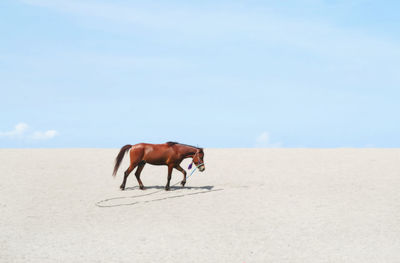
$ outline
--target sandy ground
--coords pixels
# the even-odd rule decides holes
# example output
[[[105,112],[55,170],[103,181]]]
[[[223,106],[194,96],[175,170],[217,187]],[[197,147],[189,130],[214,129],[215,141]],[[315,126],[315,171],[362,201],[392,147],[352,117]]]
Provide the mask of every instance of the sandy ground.
[[[116,178],[111,177],[113,161],[119,149],[42,149],[28,150],[0,149],[0,262],[309,262],[400,262],[400,149],[206,149],[205,161],[207,169],[202,173],[196,172],[188,181],[187,188],[175,187],[169,192],[162,191],[137,198],[130,197],[155,192],[165,185],[167,167],[146,165],[141,176],[147,190],[138,190],[134,174],[128,179],[127,191],[118,190],[128,159],[126,157]],[[174,170],[172,183],[179,182],[182,174]],[[108,198],[117,198],[101,203],[109,207],[98,207],[95,203]]]

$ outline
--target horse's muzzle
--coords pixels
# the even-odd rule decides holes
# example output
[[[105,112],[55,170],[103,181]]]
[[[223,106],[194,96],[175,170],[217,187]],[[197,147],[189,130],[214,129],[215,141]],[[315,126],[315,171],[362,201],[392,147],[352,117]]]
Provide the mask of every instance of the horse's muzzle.
[[[204,164],[203,164],[198,167],[198,168],[200,172],[202,172],[206,169],[205,168]]]

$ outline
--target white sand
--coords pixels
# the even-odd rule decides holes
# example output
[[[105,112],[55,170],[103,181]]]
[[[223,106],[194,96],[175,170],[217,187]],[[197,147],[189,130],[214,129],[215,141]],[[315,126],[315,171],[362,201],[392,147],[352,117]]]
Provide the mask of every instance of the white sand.
[[[137,189],[137,183],[133,173],[128,180],[127,190],[123,192],[118,189],[127,165],[127,155],[115,179],[111,177],[113,161],[119,149],[56,149],[17,150],[1,149],[0,157],[0,262],[309,262],[400,262],[400,149],[331,149],[327,150],[301,149],[206,149],[206,171],[202,173],[197,172],[188,181],[186,189],[174,188],[168,192],[164,191],[138,199],[126,198],[102,203],[116,207],[100,208],[94,204],[104,198],[129,197],[158,190],[158,186],[163,187],[166,182],[166,167],[145,166],[142,175],[143,184],[149,188],[143,192]],[[181,181],[181,174],[174,170],[172,183]],[[142,201],[134,205],[116,206],[135,202]]]

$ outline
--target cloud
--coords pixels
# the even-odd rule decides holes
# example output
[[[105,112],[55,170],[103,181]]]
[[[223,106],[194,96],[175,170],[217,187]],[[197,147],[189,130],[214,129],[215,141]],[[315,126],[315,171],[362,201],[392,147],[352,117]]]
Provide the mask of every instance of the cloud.
[[[42,140],[51,139],[55,137],[59,133],[55,130],[48,130],[44,132],[37,131],[30,137],[33,139],[38,140]]]
[[[0,137],[3,137],[13,139],[15,138],[22,139],[45,140],[54,138],[59,133],[55,130],[48,130],[43,132],[41,131],[36,131],[30,134],[26,134],[29,129],[29,125],[25,123],[21,122],[16,125],[13,130],[4,132],[0,132]]]
[[[279,142],[272,143],[270,139],[270,137],[269,133],[265,132],[262,132],[261,134],[256,137],[256,143],[255,147],[258,148],[279,148],[281,147],[281,143]]]
[[[256,139],[257,143],[262,144],[268,143],[269,141],[269,134],[266,132],[264,132],[260,134]]]
[[[28,130],[29,126],[25,123],[21,123],[23,122],[19,123],[18,123],[13,130],[4,132],[0,132],[0,137],[14,137],[21,136]]]

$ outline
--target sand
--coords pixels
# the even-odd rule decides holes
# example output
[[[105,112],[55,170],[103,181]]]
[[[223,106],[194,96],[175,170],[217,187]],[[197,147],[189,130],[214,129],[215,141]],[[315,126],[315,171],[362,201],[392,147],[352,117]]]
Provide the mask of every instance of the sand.
[[[167,167],[146,165],[141,177],[148,190],[140,191],[133,173],[129,178],[126,191],[120,191],[119,186],[128,161],[126,157],[116,178],[111,177],[113,162],[119,149],[0,149],[0,262],[309,262],[400,262],[400,149],[205,149],[206,170],[202,173],[197,172],[188,180],[186,188],[174,187],[168,192],[162,190],[166,182]],[[181,181],[181,173],[174,171],[171,183]],[[118,198],[100,203],[109,207],[98,207],[95,203],[108,198]],[[162,189],[157,193],[135,198],[130,197],[154,192]]]

